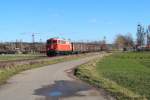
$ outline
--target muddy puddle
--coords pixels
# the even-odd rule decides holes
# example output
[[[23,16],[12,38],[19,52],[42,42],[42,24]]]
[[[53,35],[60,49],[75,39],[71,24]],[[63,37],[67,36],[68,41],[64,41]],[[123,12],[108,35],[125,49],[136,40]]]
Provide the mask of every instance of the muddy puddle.
[[[73,96],[85,96],[85,95],[80,93],[80,92],[90,90],[91,88],[90,86],[86,84],[81,82],[71,81],[62,80],[60,81],[55,81],[55,83],[51,85],[45,86],[43,86],[43,87],[36,90],[35,91],[34,95],[44,96],[46,98],[43,100],[59,100],[59,98],[65,98]]]

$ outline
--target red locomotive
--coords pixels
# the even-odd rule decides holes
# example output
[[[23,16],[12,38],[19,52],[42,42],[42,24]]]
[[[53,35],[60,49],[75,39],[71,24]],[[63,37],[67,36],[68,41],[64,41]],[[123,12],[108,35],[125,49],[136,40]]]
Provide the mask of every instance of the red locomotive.
[[[71,43],[65,40],[54,38],[50,38],[52,39],[48,39],[47,42],[46,47],[47,55],[50,56],[54,56],[60,54],[67,54],[72,52],[73,48]]]
[[[79,53],[94,52],[101,51],[102,49],[102,45],[98,43],[80,43],[82,42],[75,43],[71,43],[68,41],[61,39],[56,38],[52,38],[47,40],[46,48],[47,56],[53,56],[60,55],[75,54]]]

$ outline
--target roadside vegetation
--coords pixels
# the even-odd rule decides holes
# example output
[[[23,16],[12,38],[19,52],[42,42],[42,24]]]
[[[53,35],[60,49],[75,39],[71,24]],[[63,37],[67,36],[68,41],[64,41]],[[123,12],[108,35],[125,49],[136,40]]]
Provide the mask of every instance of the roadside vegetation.
[[[89,56],[92,54],[81,54],[79,55],[75,55],[65,56],[53,58],[52,59],[50,58],[45,59],[41,60],[43,59],[37,60],[32,60],[22,64],[15,64],[13,63],[8,65],[8,67],[6,63],[5,67],[0,67],[0,85],[4,84],[5,82],[6,84],[7,79],[8,79],[12,76],[19,73],[20,72],[31,69],[45,66],[58,63],[61,62],[73,60]]]
[[[36,59],[44,57],[46,57],[46,55],[42,54],[2,54],[4,55],[0,55],[0,61],[9,61],[22,60],[32,59]]]
[[[86,64],[81,65],[81,66],[76,69],[75,74],[77,76],[81,79],[91,84],[104,89],[105,90],[118,100],[150,100],[150,53],[148,52],[131,52],[129,53],[118,53],[107,56],[101,59],[97,59]]]

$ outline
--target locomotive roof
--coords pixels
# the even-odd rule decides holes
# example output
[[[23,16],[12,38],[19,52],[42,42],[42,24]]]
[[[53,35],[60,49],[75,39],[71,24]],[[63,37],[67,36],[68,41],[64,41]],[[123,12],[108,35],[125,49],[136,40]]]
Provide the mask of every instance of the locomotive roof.
[[[56,38],[51,38],[49,39],[47,40],[62,40],[64,39]]]
[[[47,40],[59,40],[66,41],[66,42],[68,41],[63,39],[57,38],[51,38]]]

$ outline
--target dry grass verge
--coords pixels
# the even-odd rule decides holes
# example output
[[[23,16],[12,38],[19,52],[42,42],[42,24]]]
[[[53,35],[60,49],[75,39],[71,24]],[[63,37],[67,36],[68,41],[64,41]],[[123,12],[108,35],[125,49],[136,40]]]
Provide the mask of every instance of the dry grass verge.
[[[81,54],[79,55],[75,55],[60,57],[54,59],[50,59],[50,58],[45,59],[41,60],[43,59],[37,60],[32,60],[24,62],[20,62],[19,64],[19,62],[15,62],[7,64],[7,63],[3,65],[1,65],[0,70],[0,85],[1,85],[7,82],[8,79],[14,75],[26,70],[30,70],[31,69],[45,66],[58,63],[61,62],[73,60],[89,56],[89,54]]]

